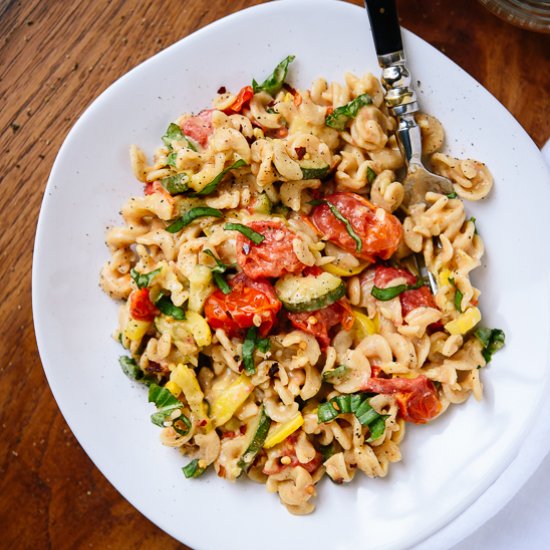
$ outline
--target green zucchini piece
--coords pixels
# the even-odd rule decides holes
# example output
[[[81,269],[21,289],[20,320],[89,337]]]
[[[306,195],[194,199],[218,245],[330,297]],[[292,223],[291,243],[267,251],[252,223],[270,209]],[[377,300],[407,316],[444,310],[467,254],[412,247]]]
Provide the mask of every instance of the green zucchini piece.
[[[238,462],[238,467],[245,471],[252,465],[258,453],[262,448],[267,436],[271,424],[271,420],[266,413],[263,404],[260,408],[260,412],[247,428],[247,435],[249,438],[245,451]]]
[[[344,296],[346,291],[345,283],[338,277],[328,272],[324,272],[318,276],[311,275],[307,276],[286,275],[278,280],[275,286],[275,290],[278,297],[288,311],[295,312],[313,311],[321,309],[330,305]]]
[[[330,166],[320,159],[315,160],[313,159],[303,159],[298,162],[302,171],[303,179],[323,179],[327,177],[330,171]]]
[[[255,197],[252,208],[255,213],[264,214],[271,214],[273,205],[270,199],[266,193],[262,192]]]

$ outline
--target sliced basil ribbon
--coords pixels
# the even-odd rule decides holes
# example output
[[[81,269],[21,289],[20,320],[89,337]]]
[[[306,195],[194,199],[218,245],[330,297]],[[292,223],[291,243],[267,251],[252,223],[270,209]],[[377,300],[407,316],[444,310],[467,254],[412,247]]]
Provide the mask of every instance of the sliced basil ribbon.
[[[123,372],[127,376],[131,379],[139,382],[149,386],[153,383],[155,379],[149,376],[147,376],[132,357],[124,356],[119,356],[119,363]]]
[[[503,330],[499,329],[492,329],[484,327],[480,327],[475,332],[475,336],[479,339],[483,346],[482,353],[487,363],[491,361],[493,354],[502,348],[505,344],[505,334]]]
[[[155,306],[164,314],[172,317],[177,320],[185,320],[185,311],[180,307],[174,305],[170,298],[166,295],[160,294],[159,298],[155,302]]]
[[[373,441],[383,434],[385,427],[385,419],[390,415],[381,415],[374,410],[370,405],[370,397],[361,393],[355,394],[339,395],[318,406],[318,423],[326,423],[335,419],[341,414],[354,414],[362,426],[368,426],[370,434],[369,441]]]
[[[210,194],[215,190],[218,185],[223,179],[226,174],[232,170],[242,167],[247,165],[246,161],[239,159],[234,163],[230,166],[225,169],[221,172],[210,182],[200,191],[193,194],[196,196],[202,196]]]
[[[337,108],[330,114],[326,116],[325,121],[326,125],[341,131],[345,129],[346,124],[349,119],[355,117],[359,111],[361,107],[372,104],[372,97],[368,94],[362,94],[347,104]]]
[[[226,271],[232,267],[225,264],[218,258],[214,254],[210,249],[204,249],[203,252],[209,255],[215,260],[216,264],[213,268],[211,268],[213,279],[215,283],[222,292],[227,295],[231,292],[231,287],[223,276]]]
[[[412,285],[404,284],[386,288],[380,288],[376,286],[373,286],[371,293],[372,296],[381,301],[388,301],[392,299],[406,291],[410,290],[414,290],[419,288],[424,285],[424,280],[420,278],[416,283]]]
[[[194,459],[184,467],[183,466],[182,470],[186,478],[196,478],[202,475],[206,469],[199,466],[199,459]]]
[[[186,141],[187,145],[191,150],[196,151],[196,147],[194,145],[183,133],[179,125],[175,123],[170,123],[165,133],[162,137],[162,140],[167,147],[172,151],[172,141]]]
[[[326,371],[322,374],[322,378],[323,380],[331,382],[333,378],[339,378],[343,376],[347,373],[349,369],[345,365],[341,365],[331,370]]]
[[[295,55],[290,55],[281,61],[275,68],[272,74],[266,78],[262,84],[258,84],[253,78],[252,85],[254,93],[264,91],[274,97],[282,88],[287,74],[289,64],[295,59]]]
[[[154,277],[161,272],[161,268],[156,269],[148,273],[140,273],[136,270],[133,267],[130,272],[132,278],[138,288],[140,289],[149,287]]]
[[[456,199],[458,195],[457,194],[456,192],[453,192],[451,193],[447,195],[446,194],[447,198],[452,199]]]
[[[194,207],[187,211],[179,218],[167,227],[166,230],[170,233],[176,233],[197,219],[203,217],[214,217],[218,218],[223,217],[223,213],[220,210],[208,207]]]
[[[227,223],[223,226],[225,230],[234,230],[239,232],[249,239],[255,244],[261,244],[265,240],[265,236],[255,231],[249,227],[245,225],[238,223]]]
[[[370,166],[368,167],[367,168],[367,180],[369,184],[372,184],[375,180],[377,176],[377,174]]]
[[[248,375],[253,375],[256,371],[253,355],[256,348],[260,350],[262,353],[266,353],[270,346],[270,342],[268,338],[259,338],[257,327],[252,327],[248,329],[242,348],[244,372]]]
[[[329,201],[324,200],[325,204],[327,205],[334,216],[345,225],[347,231],[351,238],[355,241],[356,245],[356,251],[361,253],[362,247],[362,242],[359,236],[355,232],[348,219],[343,216],[334,204]]]
[[[448,279],[454,287],[455,289],[454,303],[455,309],[461,313],[462,312],[462,308],[461,303],[462,305],[463,294],[458,288],[456,285],[454,278],[449,277]]]
[[[190,420],[182,413],[172,420],[172,415],[174,411],[183,409],[183,404],[176,398],[172,394],[169,390],[156,384],[151,384],[149,388],[148,401],[152,402],[156,405],[158,410],[151,416],[151,420],[156,426],[165,427],[165,422],[172,421],[172,426],[177,433],[181,435],[187,435],[192,426]],[[181,428],[179,423],[183,424],[184,428]]]
[[[177,163],[177,152],[173,151],[167,155],[166,160],[167,165],[173,167],[173,168],[177,168],[176,161]]]

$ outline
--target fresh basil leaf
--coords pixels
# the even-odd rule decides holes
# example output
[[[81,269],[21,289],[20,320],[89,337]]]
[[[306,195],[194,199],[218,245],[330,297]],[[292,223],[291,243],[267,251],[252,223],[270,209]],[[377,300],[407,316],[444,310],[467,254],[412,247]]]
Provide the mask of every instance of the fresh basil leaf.
[[[253,78],[252,85],[254,93],[264,91],[274,97],[282,88],[287,74],[289,64],[294,61],[295,57],[294,55],[290,55],[281,61],[275,68],[272,74],[266,78],[262,84],[258,84]]]
[[[235,266],[225,265],[220,259],[216,257],[214,253],[209,249],[204,249],[203,252],[204,253],[210,256],[215,260],[216,264],[216,266],[210,269],[214,272],[221,273],[222,273]]]
[[[356,245],[356,251],[361,253],[362,247],[362,241],[360,237],[356,234],[348,219],[343,216],[334,204],[329,201],[324,200],[325,204],[327,205],[334,216],[345,225],[347,231],[351,238],[355,241]]]
[[[182,172],[175,175],[166,177],[161,179],[161,184],[171,195],[175,195],[180,194],[186,192],[189,188],[188,184],[190,180],[190,176],[186,172]]]
[[[200,191],[193,194],[195,196],[202,196],[210,194],[215,190],[218,185],[223,179],[226,174],[232,170],[242,167],[247,165],[246,161],[239,159],[229,167],[225,169],[221,172],[210,182]]]
[[[183,466],[182,470],[186,478],[196,478],[200,476],[205,472],[206,468],[201,468],[199,465],[199,459],[194,459],[184,467]]]
[[[157,411],[151,417],[151,421],[156,425],[160,427],[165,427],[165,422],[169,421],[174,429],[181,435],[187,435],[192,425],[189,419],[182,413],[174,419],[169,420],[172,416],[175,410],[183,410],[183,405],[178,399],[173,396],[169,390],[154,383],[149,386],[148,401],[154,403],[157,407]],[[177,425],[179,421],[187,428],[183,429]]]
[[[164,229],[170,233],[176,233],[197,219],[203,217],[214,217],[218,218],[223,217],[223,213],[219,210],[208,207],[194,207],[187,211],[179,218]]]
[[[166,158],[166,164],[174,168],[177,168],[176,164],[177,158],[177,152],[171,152]]]
[[[480,327],[475,332],[476,337],[479,339],[483,346],[482,354],[488,364],[491,360],[493,355],[505,345],[505,333],[500,329],[491,329],[484,327]]]
[[[149,287],[154,277],[161,272],[161,268],[156,269],[148,273],[143,273],[141,274],[135,270],[133,267],[130,272],[132,278],[139,289],[145,288]]]
[[[207,254],[213,258],[217,265],[211,268],[214,281],[216,285],[223,293],[227,295],[231,292],[231,288],[226,280],[223,275],[228,269],[232,267],[225,264],[218,258],[214,254],[210,249],[204,249],[203,252]]]
[[[213,271],[212,275],[213,277],[214,282],[219,289],[223,292],[223,294],[227,295],[231,293],[231,287],[221,273]]]
[[[330,400],[326,402],[319,404],[317,411],[318,417],[318,423],[326,423],[331,421],[335,419],[339,415],[339,411],[336,410]]]
[[[131,379],[142,383],[146,385],[151,385],[155,379],[145,375],[143,371],[132,357],[124,356],[119,356],[119,363],[125,375]]]
[[[405,284],[397,285],[392,287],[384,288],[383,289],[376,286],[373,286],[371,293],[372,296],[381,301],[387,301],[392,299],[406,291],[411,290],[415,290],[419,288],[424,285],[424,281],[421,277],[415,284],[411,285]]]
[[[331,370],[325,371],[322,375],[322,379],[331,383],[333,378],[339,378],[343,376],[347,373],[349,369],[345,365],[341,365]]]
[[[223,226],[225,230],[234,230],[239,232],[250,240],[257,245],[261,243],[265,240],[265,236],[253,230],[249,227],[245,225],[238,223],[227,223]]]
[[[463,293],[460,291],[456,285],[454,278],[450,277],[448,279],[455,289],[454,303],[455,309],[461,313],[462,313],[462,309],[461,305],[463,297]]]
[[[456,192],[452,192],[452,193],[445,195],[448,197],[446,198],[452,199],[456,199],[458,195],[457,194]]]
[[[244,369],[246,374],[251,375],[255,374],[256,370],[253,357],[255,348],[256,349],[263,353],[266,353],[270,346],[270,342],[268,338],[259,338],[257,327],[252,327],[248,329],[242,348]]]
[[[379,417],[369,424],[369,428],[370,436],[367,440],[367,442],[371,442],[377,439],[382,436],[385,430],[386,426],[385,422],[389,415],[379,415]]]
[[[172,141],[179,141],[185,139],[182,131],[179,125],[175,123],[170,123],[165,133],[162,137],[162,141],[163,141],[165,145],[171,147]]]
[[[336,449],[333,441],[328,445],[321,445],[319,450],[320,450],[323,459],[323,463],[331,457],[336,453]]]
[[[184,310],[180,307],[174,305],[169,296],[161,294],[155,303],[156,307],[164,314],[172,317],[177,320],[185,320],[185,314]]]
[[[259,338],[256,340],[256,344],[258,349],[261,353],[266,353],[270,348],[270,342],[269,338],[265,337],[267,338]]]
[[[354,118],[362,107],[368,105],[372,104],[372,97],[368,94],[362,94],[347,104],[337,108],[330,114],[325,117],[325,124],[328,126],[341,131],[344,130],[347,122],[350,118]]]
[[[368,168],[367,166],[367,180],[369,184],[372,184],[376,178],[377,176],[376,172],[369,166]]]

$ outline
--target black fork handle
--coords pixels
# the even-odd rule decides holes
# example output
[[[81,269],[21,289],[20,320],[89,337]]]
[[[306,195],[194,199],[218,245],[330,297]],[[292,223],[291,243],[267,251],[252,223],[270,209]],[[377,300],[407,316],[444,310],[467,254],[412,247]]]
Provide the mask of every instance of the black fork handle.
[[[399,24],[395,0],[364,0],[371,26],[377,55],[381,56],[403,50]]]

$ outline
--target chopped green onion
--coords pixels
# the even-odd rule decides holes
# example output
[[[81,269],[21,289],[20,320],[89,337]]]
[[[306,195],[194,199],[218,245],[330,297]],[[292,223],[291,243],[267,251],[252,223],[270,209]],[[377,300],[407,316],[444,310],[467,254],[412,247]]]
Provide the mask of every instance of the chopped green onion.
[[[369,166],[367,168],[367,180],[369,184],[372,184],[376,178],[377,176],[376,172]]]
[[[221,181],[222,181],[225,175],[232,170],[242,167],[247,165],[246,161],[239,159],[229,167],[225,169],[221,172],[210,182],[200,191],[193,194],[196,196],[200,196],[207,195],[213,192]]]
[[[187,211],[179,218],[167,227],[166,230],[170,233],[176,233],[197,219],[203,217],[214,217],[218,218],[223,217],[223,213],[219,210],[208,207],[194,207]]]
[[[362,242],[359,236],[355,232],[348,219],[343,216],[334,204],[329,201],[324,200],[325,204],[327,205],[334,216],[345,225],[347,231],[351,238],[355,241],[356,245],[356,251],[361,253],[362,247]]]
[[[265,236],[253,230],[247,226],[239,223],[227,223],[223,226],[225,230],[234,230],[239,232],[249,239],[255,244],[261,244],[265,240]]]
[[[182,172],[175,175],[166,177],[161,179],[161,184],[171,195],[175,195],[180,194],[186,192],[189,188],[188,184],[190,180],[189,176],[186,172]]]
[[[165,427],[165,422],[172,421],[172,427],[181,435],[186,435],[192,427],[190,420],[181,412],[183,408],[183,404],[176,398],[172,394],[169,390],[154,383],[149,386],[148,401],[154,403],[157,407],[158,411],[151,416],[151,420],[156,426]],[[179,410],[181,414],[174,419],[170,419],[175,410]],[[181,422],[185,427],[185,429],[180,428],[176,422]]]
[[[183,466],[182,470],[186,478],[196,478],[202,475],[206,469],[199,466],[199,459],[194,459],[184,467]]]
[[[322,379],[331,383],[333,378],[339,378],[343,376],[347,373],[349,369],[345,365],[341,365],[331,370],[325,371],[322,375]]]
[[[341,414],[346,414],[353,413],[356,417],[362,426],[368,426],[371,436],[370,440],[376,439],[383,434],[385,427],[385,420],[388,415],[380,415],[371,407],[369,402],[371,397],[360,394],[353,394],[341,395],[334,397],[328,401],[319,405],[317,414],[319,423],[326,423],[335,419]]]
[[[275,68],[272,74],[264,80],[263,84],[258,84],[253,78],[252,85],[254,93],[264,91],[274,97],[281,89],[285,81],[288,69],[288,65],[295,59],[295,55],[290,55],[281,61]]]
[[[350,118],[354,118],[362,107],[368,105],[372,104],[372,99],[370,95],[365,93],[359,96],[347,104],[337,108],[330,114],[325,117],[325,124],[330,127],[340,130],[344,130],[347,122]]]
[[[172,317],[177,320],[185,320],[185,312],[181,307],[175,306],[169,297],[161,293],[159,297],[155,302],[156,307],[164,314]]]
[[[414,290],[419,288],[424,285],[423,279],[419,279],[414,285],[402,284],[391,287],[385,288],[380,288],[376,286],[373,286],[371,293],[372,296],[381,301],[387,301],[392,299],[406,291],[410,290]]]
[[[149,287],[154,277],[161,272],[161,268],[156,269],[148,273],[143,273],[141,274],[136,270],[133,267],[130,272],[132,278],[139,290],[140,289]]]
[[[177,152],[171,152],[166,158],[166,164],[174,168],[177,168],[176,164],[177,158]]]
[[[263,353],[267,352],[270,346],[270,342],[268,338],[258,338],[258,331],[257,327],[252,327],[248,329],[242,348],[244,370],[246,374],[251,375],[255,374],[256,370],[253,355],[256,348]]]
[[[456,192],[452,192],[452,193],[445,195],[448,197],[446,198],[452,199],[456,199],[458,195],[457,194]]]
[[[487,363],[491,361],[493,354],[502,348],[505,344],[505,333],[500,329],[491,329],[484,327],[480,327],[475,332],[476,337],[479,339],[483,346],[482,353]]]

